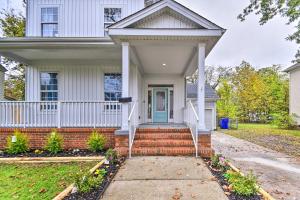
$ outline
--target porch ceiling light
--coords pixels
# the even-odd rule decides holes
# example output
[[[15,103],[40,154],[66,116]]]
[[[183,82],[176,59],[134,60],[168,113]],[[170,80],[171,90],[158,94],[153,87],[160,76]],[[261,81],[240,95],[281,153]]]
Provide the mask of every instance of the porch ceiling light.
[[[162,66],[165,67],[168,65],[164,63],[163,62]]]

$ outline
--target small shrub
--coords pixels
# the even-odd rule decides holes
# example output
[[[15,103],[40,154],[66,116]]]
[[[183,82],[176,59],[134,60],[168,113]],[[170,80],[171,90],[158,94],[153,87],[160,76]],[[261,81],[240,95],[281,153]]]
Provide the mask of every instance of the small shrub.
[[[243,196],[251,196],[257,194],[258,190],[257,183],[257,179],[251,172],[246,176],[242,176],[240,173],[232,171],[228,171],[228,172],[224,174],[224,176],[228,181],[232,187],[233,191],[237,194]]]
[[[211,160],[211,166],[213,167],[221,170],[224,171],[228,170],[229,167],[227,165],[225,157],[224,158],[221,154],[217,154],[213,156]]]
[[[109,149],[105,154],[105,157],[110,163],[115,164],[117,162],[118,158],[117,151],[113,149]]]
[[[55,131],[52,131],[49,135],[47,139],[47,143],[45,147],[46,150],[53,154],[57,154],[58,152],[62,151],[63,143],[63,138],[60,134]]]
[[[287,112],[280,112],[282,113],[273,114],[273,119],[272,124],[273,124],[279,128],[282,129],[293,129],[297,128],[297,124],[294,115],[289,115],[289,113]]]
[[[102,170],[97,170],[95,174],[86,174],[80,173],[76,174],[75,181],[75,185],[79,192],[80,193],[86,193],[90,191],[98,186],[103,182],[103,178],[106,173],[106,170],[104,169],[100,169]]]
[[[91,135],[88,140],[88,143],[87,143],[90,150],[94,152],[98,152],[104,149],[105,143],[106,143],[106,139],[104,135],[97,133],[99,132],[94,131]]]
[[[15,131],[13,135],[13,136],[11,136],[7,137],[7,153],[11,154],[15,154],[24,153],[28,151],[28,139],[27,135],[24,134],[19,131]],[[17,140],[13,141],[12,142],[12,138],[14,137]]]

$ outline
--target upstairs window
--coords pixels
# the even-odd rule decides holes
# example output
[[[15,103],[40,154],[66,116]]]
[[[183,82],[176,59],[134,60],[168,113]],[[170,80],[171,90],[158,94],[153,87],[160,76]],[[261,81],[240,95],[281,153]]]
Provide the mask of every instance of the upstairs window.
[[[122,16],[122,9],[120,8],[104,8],[104,22],[105,36],[109,35],[107,33],[108,30],[107,29],[108,25],[109,27],[112,23],[113,24],[118,21],[121,20]]]
[[[42,37],[57,37],[58,35],[58,8],[56,7],[48,7],[46,8],[42,8],[41,11],[41,29]]]
[[[57,101],[58,99],[58,82],[57,78],[58,74],[56,73],[52,73],[44,72],[40,74],[40,83],[41,97],[41,101]]]
[[[117,101],[121,98],[122,94],[122,75],[120,74],[105,74],[104,77],[104,91],[105,101]]]

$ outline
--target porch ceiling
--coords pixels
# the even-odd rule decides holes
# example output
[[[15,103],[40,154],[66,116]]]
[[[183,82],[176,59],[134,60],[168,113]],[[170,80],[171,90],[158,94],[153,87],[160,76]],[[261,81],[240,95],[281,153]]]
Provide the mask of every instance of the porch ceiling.
[[[185,43],[165,43],[163,42],[155,43],[147,43],[143,45],[133,45],[136,51],[135,51],[141,62],[143,69],[144,73],[149,74],[183,74],[185,71],[190,60],[195,48],[193,44]]]
[[[16,61],[28,64],[51,62],[58,63],[66,61],[72,62],[94,62],[101,61],[103,62],[108,61],[112,61],[121,62],[121,47],[115,44],[110,40],[105,39],[89,38],[82,39],[82,38],[62,38],[11,38],[6,39],[0,39],[0,55],[7,57]]]

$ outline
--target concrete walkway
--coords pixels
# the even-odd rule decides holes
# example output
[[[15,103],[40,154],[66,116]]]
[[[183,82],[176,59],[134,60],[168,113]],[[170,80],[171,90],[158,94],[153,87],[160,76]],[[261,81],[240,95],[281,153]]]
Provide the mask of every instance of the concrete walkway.
[[[122,199],[131,200],[213,200],[227,200],[227,198],[220,186],[214,179],[204,162],[200,159],[189,157],[136,157],[126,160],[125,164],[120,170],[106,191],[103,198],[105,200],[118,200]]]
[[[263,188],[271,194],[275,198],[279,200],[300,200],[300,163],[299,159],[260,146],[219,132],[215,132],[212,136],[212,145],[216,152],[222,154],[229,159],[244,172],[248,172],[252,170],[254,174],[258,177],[259,182]]]

